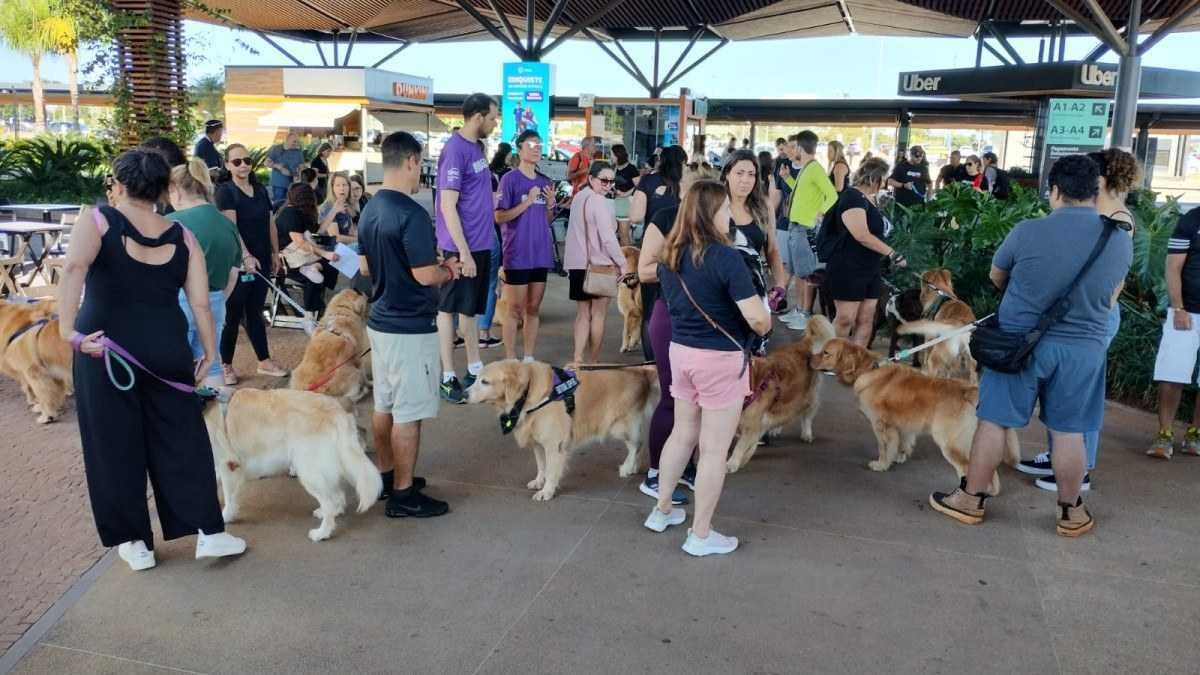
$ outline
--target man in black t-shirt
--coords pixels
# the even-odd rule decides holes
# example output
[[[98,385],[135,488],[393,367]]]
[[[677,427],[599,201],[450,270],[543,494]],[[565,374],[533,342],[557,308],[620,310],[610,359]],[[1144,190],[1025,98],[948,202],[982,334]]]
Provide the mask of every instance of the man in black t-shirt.
[[[456,259],[438,263],[434,227],[428,213],[409,196],[419,189],[422,150],[419,142],[405,131],[387,135],[381,145],[384,173],[383,185],[366,205],[359,222],[360,270],[372,280],[371,307],[367,321],[372,357],[374,401],[373,436],[387,501],[385,513],[388,517],[431,517],[448,513],[447,503],[423,495],[424,478],[414,477],[422,420],[435,417],[439,407],[440,359],[437,325],[438,295],[434,289],[460,277],[461,265]]]
[[[1197,354],[1200,349],[1200,206],[1181,216],[1168,242],[1166,269],[1167,290],[1170,302],[1155,365],[1154,380],[1160,383],[1158,413],[1160,430],[1147,454],[1152,457],[1169,459],[1174,449],[1173,423],[1180,403],[1183,387],[1194,381]],[[1198,397],[1192,420],[1179,453],[1200,457],[1200,397]]]
[[[914,206],[924,202],[932,183],[923,148],[915,144],[910,150],[909,158],[900,160],[888,180],[888,185],[894,189],[895,198],[897,202],[904,206]]]
[[[961,154],[959,150],[955,150],[950,153],[949,162],[940,169],[937,180],[935,185],[935,189],[939,190],[952,183],[958,183],[968,179],[965,167],[961,162]]]

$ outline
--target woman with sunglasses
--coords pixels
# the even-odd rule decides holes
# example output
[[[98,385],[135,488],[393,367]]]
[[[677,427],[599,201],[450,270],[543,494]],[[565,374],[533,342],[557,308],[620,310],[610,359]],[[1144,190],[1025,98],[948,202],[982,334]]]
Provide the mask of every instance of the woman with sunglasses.
[[[226,167],[231,175],[231,180],[218,186],[215,196],[215,203],[222,213],[236,224],[243,243],[243,273],[226,303],[226,320],[220,339],[220,349],[225,383],[232,386],[239,382],[232,365],[240,323],[245,324],[247,334],[258,360],[257,374],[275,377],[287,376],[287,372],[275,364],[270,357],[265,325],[262,312],[268,288],[261,274],[277,275],[279,270],[279,247],[270,198],[265,188],[252,179],[252,168],[246,146],[235,143],[226,148]]]
[[[506,358],[517,358],[516,342],[519,322],[523,316],[524,359],[533,359],[540,322],[540,310],[549,270],[554,264],[554,253],[549,224],[555,209],[556,194],[553,182],[537,170],[542,153],[542,139],[536,131],[525,131],[516,140],[516,149],[521,162],[517,168],[506,173],[499,181],[499,195],[495,218],[501,230],[505,279],[502,290],[508,310],[502,326]]]
[[[990,187],[987,182],[979,156],[973,154],[968,157],[964,163],[967,176],[966,183],[970,185],[977,191],[987,191]]]
[[[605,198],[612,190],[615,183],[615,172],[608,162],[597,160],[590,165],[587,178],[572,200],[564,256],[564,266],[569,274],[569,298],[577,302],[577,313],[574,325],[574,363],[597,362],[605,330],[605,319],[611,298],[590,295],[584,291],[584,283],[589,265],[615,266],[623,276],[626,272],[624,255],[618,241],[616,219]]]

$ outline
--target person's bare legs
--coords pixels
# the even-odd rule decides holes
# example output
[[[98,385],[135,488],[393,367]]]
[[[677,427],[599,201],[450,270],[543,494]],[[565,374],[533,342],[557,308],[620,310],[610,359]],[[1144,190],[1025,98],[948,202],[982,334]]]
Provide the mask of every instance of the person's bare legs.
[[[393,480],[393,489],[397,491],[406,490],[412,486],[414,472],[419,450],[421,427],[421,421],[400,424],[393,424],[391,432],[391,447],[395,473]]]
[[[1183,386],[1177,383],[1167,382],[1159,382],[1159,394],[1158,417],[1160,430],[1169,430],[1173,428],[1174,420],[1178,410],[1182,395]],[[1192,420],[1200,419],[1200,397],[1197,397],[1197,407]]]
[[[1086,454],[1083,433],[1069,433],[1050,430],[1053,451],[1050,456],[1060,503],[1075,505],[1079,495],[1082,482],[1086,472]]]
[[[584,363],[584,355],[590,334],[590,307],[591,303],[588,301],[577,301],[577,312],[574,324],[573,334],[574,342],[573,363]]]
[[[516,339],[518,332],[518,324],[527,302],[527,292],[528,286],[504,284],[502,294],[506,304],[506,313],[503,318],[502,333],[506,359],[517,359],[516,344]]]
[[[800,310],[811,313],[813,308],[813,304],[816,291],[816,287],[807,281],[800,281]]]
[[[393,416],[389,413],[374,412],[372,419],[372,431],[377,467],[382,474],[393,470],[395,466],[391,442],[391,437],[393,426]]]
[[[532,358],[534,356],[538,333],[540,326],[540,309],[544,296],[546,283],[533,283],[528,286],[524,307],[524,326],[523,330],[524,344],[524,351],[523,356]]]
[[[589,343],[590,351],[589,357],[592,364],[598,362],[605,330],[605,322],[610,299],[606,298],[596,298],[590,301],[591,308],[590,319]]]
[[[459,313],[458,318],[459,329],[465,341],[465,347],[467,355],[467,364],[478,363],[481,361],[479,342],[478,320],[476,316],[467,316]]]
[[[856,319],[860,303],[851,301],[835,301],[836,315],[833,324],[836,336],[844,338],[849,338],[856,325]]]
[[[439,340],[439,346],[441,362],[443,372],[453,372],[455,368],[453,359],[454,341],[456,337],[454,321],[454,314],[445,312],[438,312],[436,321]]]
[[[669,514],[672,509],[672,495],[700,438],[701,430],[701,409],[694,403],[679,399],[674,399],[674,423],[670,434],[663,447],[659,461],[659,480],[657,508],[663,513]]]
[[[724,409],[706,409],[701,411],[699,443],[699,457],[694,495],[696,500],[691,531],[701,539],[708,538],[711,526],[711,521],[721,494],[726,472],[727,455],[741,416],[741,405],[735,405]],[[664,493],[660,486],[660,495]]]
[[[870,342],[873,330],[877,303],[878,299],[867,299],[858,304],[853,339],[855,343],[865,348],[870,348]]]
[[[989,491],[993,476],[1001,463],[1004,455],[1006,439],[1006,429],[992,422],[980,418],[973,438],[967,474],[966,491],[975,494]],[[1082,482],[1082,473],[1077,479]],[[1059,452],[1056,445],[1055,453]]]

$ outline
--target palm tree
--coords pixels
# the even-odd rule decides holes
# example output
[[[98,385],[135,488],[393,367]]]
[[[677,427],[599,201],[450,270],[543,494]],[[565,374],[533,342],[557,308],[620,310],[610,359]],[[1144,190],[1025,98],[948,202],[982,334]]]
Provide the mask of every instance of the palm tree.
[[[55,3],[54,14],[42,24],[43,38],[47,44],[52,45],[52,49],[66,58],[68,69],[68,82],[74,127],[78,131],[80,114],[79,103],[78,65],[79,34],[74,18],[62,7]]]
[[[208,119],[223,118],[223,102],[225,87],[221,75],[210,74],[201,77],[194,81],[189,88],[193,100],[196,105],[196,112],[202,116],[201,122]]]
[[[41,59],[44,54],[53,49],[53,45],[47,41],[48,34],[44,25],[54,17],[49,0],[4,0],[0,5],[0,37],[15,51],[28,54],[32,63],[32,88],[35,112],[35,128],[37,132],[45,132],[45,117],[44,94],[41,76]]]

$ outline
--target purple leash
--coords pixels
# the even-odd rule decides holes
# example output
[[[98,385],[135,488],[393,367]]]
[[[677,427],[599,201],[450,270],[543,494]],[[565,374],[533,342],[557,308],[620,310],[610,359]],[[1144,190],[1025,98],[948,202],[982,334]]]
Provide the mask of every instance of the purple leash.
[[[209,388],[186,384],[161,377],[148,368],[127,350],[107,336],[100,336],[97,341],[104,349],[105,366],[111,382],[119,391],[129,391],[135,385],[135,375],[130,364],[135,365],[154,378],[172,388],[183,393],[195,394],[205,397],[216,394]],[[129,376],[128,383],[123,385],[118,382],[113,370],[112,363],[115,359],[125,370]]]

